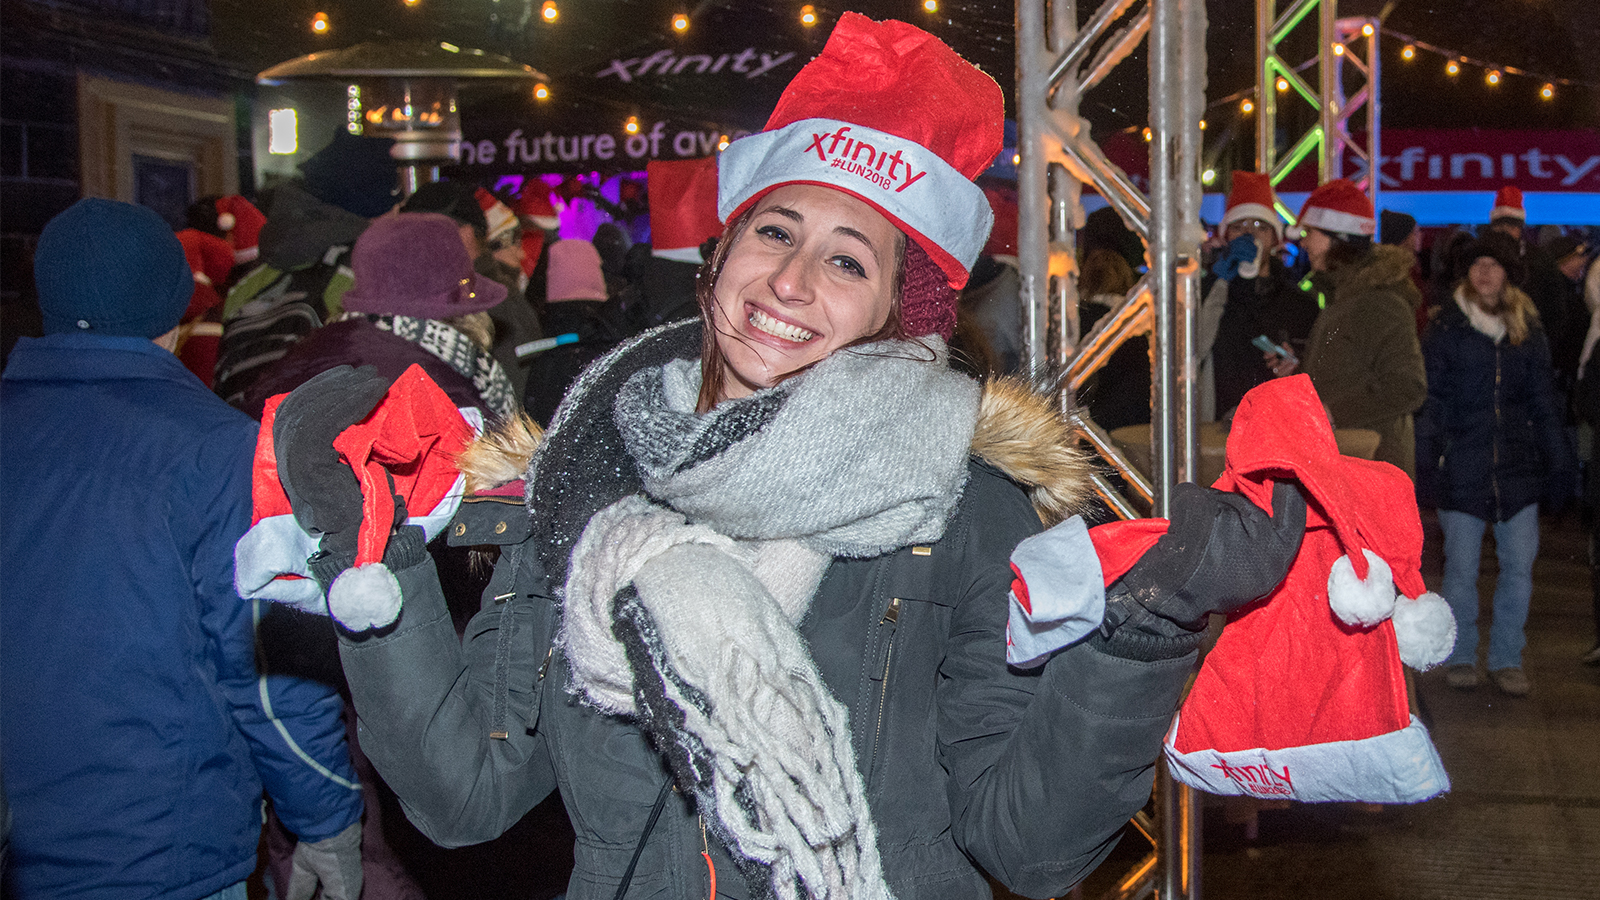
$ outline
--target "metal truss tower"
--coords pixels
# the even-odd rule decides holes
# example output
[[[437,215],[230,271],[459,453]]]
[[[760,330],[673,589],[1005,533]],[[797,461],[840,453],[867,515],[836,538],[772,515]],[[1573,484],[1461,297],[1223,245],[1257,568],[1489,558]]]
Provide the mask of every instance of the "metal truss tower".
[[[1360,170],[1351,174],[1377,206],[1381,179],[1373,177],[1380,154],[1380,18],[1337,18],[1337,0],[1293,0],[1280,15],[1278,0],[1257,0],[1257,170],[1268,174],[1276,185],[1313,153],[1317,153],[1318,183],[1343,176],[1344,150],[1350,149]],[[1315,112],[1314,122],[1296,137],[1281,128],[1280,118],[1288,118],[1279,103],[1297,97]],[[1288,43],[1306,44],[1302,33],[1312,12],[1316,12],[1316,53],[1298,65],[1290,64],[1282,55]],[[1364,139],[1358,139],[1349,128],[1352,118],[1364,118]],[[1280,212],[1292,223],[1295,214],[1280,204]],[[1315,85],[1301,73],[1315,67]],[[1347,83],[1355,89],[1346,94]]]
[[[1086,438],[1158,517],[1168,514],[1172,486],[1195,477],[1198,461],[1192,346],[1199,285],[1201,120],[1204,111],[1206,14],[1203,0],[1104,0],[1080,27],[1076,0],[1020,0],[1017,4],[1017,102],[1019,126],[1019,260],[1030,375],[1062,374],[1063,403],[1130,336],[1149,333],[1152,351],[1152,464],[1149,478],[1135,469],[1100,428],[1081,411],[1075,416]],[[1084,221],[1080,190],[1091,184],[1147,244],[1148,271],[1122,302],[1079,340],[1077,313],[1075,231]],[[1150,186],[1146,195],[1091,140],[1089,123],[1078,115],[1080,100],[1149,36]],[[1134,823],[1155,849],[1121,879],[1112,896],[1140,898],[1156,889],[1163,900],[1199,897],[1200,829],[1197,797],[1162,771],[1157,786],[1156,821],[1141,814]],[[1115,485],[1101,477],[1095,484],[1102,498],[1124,518],[1140,514]]]

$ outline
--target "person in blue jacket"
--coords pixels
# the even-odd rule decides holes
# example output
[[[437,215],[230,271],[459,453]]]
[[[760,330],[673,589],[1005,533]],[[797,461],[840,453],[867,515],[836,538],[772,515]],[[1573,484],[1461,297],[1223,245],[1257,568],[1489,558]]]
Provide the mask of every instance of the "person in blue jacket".
[[[51,221],[41,234],[34,265],[46,336],[17,343],[0,382],[0,730],[4,792],[12,817],[3,894],[16,898],[145,898],[245,900],[245,882],[256,868],[264,788],[279,816],[299,838],[294,877],[278,896],[309,900],[320,882],[324,899],[356,900],[360,893],[361,794],[350,764],[338,694],[316,681],[274,674],[256,626],[266,612],[239,598],[233,583],[233,546],[250,524],[255,423],[214,396],[170,351],[193,281],[178,240],[154,211],[108,200],[84,199]]]
[[[1564,433],[1547,336],[1532,300],[1509,277],[1520,267],[1515,243],[1491,233],[1465,248],[1466,274],[1448,301],[1439,307],[1421,342],[1427,369],[1428,395],[1416,428],[1418,499],[1437,508],[1444,549],[1443,593],[1460,627],[1445,673],[1448,685],[1465,691],[1482,683],[1478,668],[1479,568],[1484,533],[1492,527],[1499,567],[1493,598],[1487,657],[1488,677],[1505,695],[1525,696],[1532,688],[1521,664],[1533,584],[1532,569],[1539,547],[1539,511],[1558,512],[1574,497],[1577,481],[1577,461]]]

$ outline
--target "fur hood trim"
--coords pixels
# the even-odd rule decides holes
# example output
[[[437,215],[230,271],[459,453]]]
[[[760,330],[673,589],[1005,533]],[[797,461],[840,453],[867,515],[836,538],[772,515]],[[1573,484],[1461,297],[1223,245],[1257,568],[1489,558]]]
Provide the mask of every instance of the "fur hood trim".
[[[1350,266],[1334,274],[1333,279],[1336,287],[1335,300],[1344,296],[1354,296],[1372,290],[1404,291],[1408,288],[1414,294],[1415,288],[1411,281],[1411,272],[1416,260],[1415,254],[1405,248],[1375,243],[1369,256],[1356,265]]]
[[[1040,518],[1048,527],[1082,510],[1092,495],[1093,458],[1083,447],[1070,420],[1060,412],[1053,396],[1017,378],[998,378],[985,383],[970,452],[1025,487]],[[529,462],[543,438],[543,430],[523,412],[480,437],[458,457],[458,467],[465,473],[467,494],[483,493],[524,477]]]

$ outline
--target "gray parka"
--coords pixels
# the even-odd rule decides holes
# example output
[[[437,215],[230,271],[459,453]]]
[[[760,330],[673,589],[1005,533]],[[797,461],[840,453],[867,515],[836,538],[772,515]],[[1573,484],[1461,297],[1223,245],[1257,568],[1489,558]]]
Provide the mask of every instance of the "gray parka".
[[[847,708],[888,883],[899,900],[989,897],[984,871],[1025,897],[1066,893],[1111,851],[1123,825],[1149,798],[1157,756],[1195,655],[1148,663],[1114,656],[1094,639],[1074,645],[1031,673],[1006,666],[1005,639],[1011,550],[1041,526],[1024,487],[982,458],[975,458],[958,508],[939,542],[864,560],[834,560],[799,628],[827,685]],[[453,544],[498,544],[503,549],[481,611],[458,642],[431,563],[420,548],[389,561],[405,598],[399,623],[389,631],[341,638],[341,654],[359,718],[362,745],[422,832],[445,846],[485,841],[509,827],[552,790],[560,790],[577,836],[570,900],[611,898],[634,852],[656,799],[671,778],[660,756],[634,724],[588,707],[567,692],[567,661],[552,645],[560,614],[552,589],[564,581],[570,529],[629,490],[625,471],[609,484],[613,387],[639,368],[699,352],[697,322],[656,332],[598,362],[577,385],[547,439],[546,460],[569,443],[575,464],[559,478],[534,470],[531,517],[516,498],[470,497],[449,529]],[[671,789],[663,813],[646,840],[628,894],[629,898],[703,898],[708,890],[707,850],[717,873],[717,897],[762,897],[767,886],[748,881],[684,796]],[[992,441],[987,455],[1016,475],[1044,465],[1023,441]],[[983,415],[1009,417],[1008,426],[1055,417],[1011,409],[986,397]]]

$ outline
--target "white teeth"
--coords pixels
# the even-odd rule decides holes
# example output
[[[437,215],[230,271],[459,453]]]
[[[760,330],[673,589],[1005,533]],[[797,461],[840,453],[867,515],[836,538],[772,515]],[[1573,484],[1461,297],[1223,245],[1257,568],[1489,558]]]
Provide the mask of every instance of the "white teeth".
[[[753,309],[748,320],[751,325],[764,332],[783,339],[799,343],[803,343],[815,337],[815,333],[800,328],[780,321],[766,314],[758,309]]]

